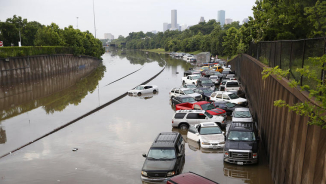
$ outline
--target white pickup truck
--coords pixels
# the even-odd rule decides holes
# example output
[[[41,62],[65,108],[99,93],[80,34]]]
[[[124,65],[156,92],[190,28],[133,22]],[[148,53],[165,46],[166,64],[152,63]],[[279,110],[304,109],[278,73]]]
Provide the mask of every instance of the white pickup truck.
[[[211,94],[210,99],[212,101],[226,101],[234,104],[238,104],[242,106],[247,106],[248,104],[247,99],[243,98],[241,98],[235,94],[231,92],[217,91],[216,91]]]
[[[238,92],[240,90],[240,86],[238,81],[234,80],[229,80],[231,81],[226,81],[224,89],[226,90],[224,91],[234,91]]]
[[[183,86],[185,84],[195,84],[196,86],[197,82],[197,80],[201,77],[198,75],[189,75],[185,77],[182,77],[182,82]]]

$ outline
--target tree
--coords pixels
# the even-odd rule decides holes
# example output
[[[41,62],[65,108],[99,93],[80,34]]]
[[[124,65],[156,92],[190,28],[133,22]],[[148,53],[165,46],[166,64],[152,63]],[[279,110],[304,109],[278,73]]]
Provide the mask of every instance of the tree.
[[[308,66],[304,66],[304,68],[297,68],[296,71],[300,73],[304,77],[305,77],[314,81],[319,85],[314,89],[308,85],[301,86],[301,90],[305,90],[309,91],[309,98],[314,97],[317,102],[317,105],[311,103],[307,101],[298,103],[291,105],[287,104],[284,100],[280,99],[281,100],[274,101],[274,106],[281,107],[288,107],[289,111],[293,111],[298,114],[309,117],[309,125],[315,125],[322,126],[323,129],[326,129],[326,81],[322,81],[320,78],[320,75],[317,75],[316,71],[312,69]],[[280,79],[287,76],[289,74],[289,70],[284,71],[280,69],[276,66],[275,68],[264,68],[262,74],[264,79],[271,75],[276,75]],[[319,57],[309,58],[310,62],[311,62],[319,69],[326,71],[326,55]],[[299,86],[299,81],[291,80],[289,84],[293,88]]]
[[[224,38],[223,46],[225,47],[224,52],[226,55],[231,57],[231,56],[235,55],[237,51],[237,47],[239,42],[238,30],[236,28],[232,27],[226,32],[226,36],[222,37]]]
[[[51,25],[44,27],[40,28],[36,33],[34,43],[35,46],[63,46],[64,44],[64,42],[59,34],[60,34],[60,30],[58,26],[54,23],[51,24]]]
[[[315,5],[315,6],[305,8],[305,15],[309,16],[307,18],[309,21],[309,26],[310,24],[313,28],[309,34],[310,37],[319,37],[326,36],[326,1],[322,2],[321,2],[318,0]]]

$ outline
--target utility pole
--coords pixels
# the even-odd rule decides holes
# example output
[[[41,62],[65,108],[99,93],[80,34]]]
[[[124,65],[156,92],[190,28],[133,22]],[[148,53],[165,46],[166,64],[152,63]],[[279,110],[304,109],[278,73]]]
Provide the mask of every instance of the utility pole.
[[[95,13],[94,0],[93,1],[93,9],[94,21],[94,25],[95,35],[95,39],[96,37],[96,28],[95,17]]]
[[[80,17],[76,17],[77,19],[77,30],[78,28],[78,18]]]

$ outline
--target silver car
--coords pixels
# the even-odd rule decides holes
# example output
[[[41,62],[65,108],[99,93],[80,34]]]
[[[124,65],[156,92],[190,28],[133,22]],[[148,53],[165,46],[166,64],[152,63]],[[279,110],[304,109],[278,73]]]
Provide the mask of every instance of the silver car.
[[[232,114],[232,122],[253,122],[253,119],[250,112],[249,108],[235,108],[235,109]]]

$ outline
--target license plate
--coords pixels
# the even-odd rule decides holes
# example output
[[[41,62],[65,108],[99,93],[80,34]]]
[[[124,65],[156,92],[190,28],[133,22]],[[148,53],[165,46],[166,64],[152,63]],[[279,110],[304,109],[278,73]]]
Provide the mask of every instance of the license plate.
[[[218,149],[218,146],[213,146],[213,149]]]
[[[243,165],[243,162],[237,162],[238,165]]]

